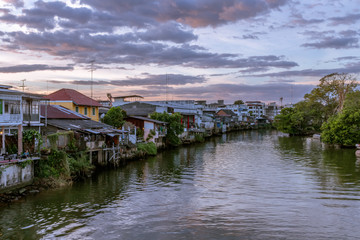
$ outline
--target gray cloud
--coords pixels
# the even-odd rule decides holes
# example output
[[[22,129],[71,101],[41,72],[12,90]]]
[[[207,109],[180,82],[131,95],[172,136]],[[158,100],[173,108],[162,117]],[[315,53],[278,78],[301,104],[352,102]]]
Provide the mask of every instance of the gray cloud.
[[[204,83],[208,80],[202,76],[190,76],[178,74],[171,74],[155,75],[144,73],[142,77],[136,78],[130,78],[122,80],[109,80],[103,81],[105,80],[97,81],[81,80],[67,81],[51,80],[48,82],[56,84],[63,83],[78,85],[98,85],[119,86],[156,86],[157,89],[160,86],[168,84],[170,86],[176,86],[181,85],[201,83]]]
[[[302,34],[307,35],[313,40],[317,40],[316,42],[306,43],[300,46],[314,48],[320,48],[318,49],[325,48],[343,49],[354,48],[358,48],[359,46],[358,32],[352,30],[348,30],[346,31],[342,31],[338,33],[331,31],[315,32],[317,31],[307,31]]]
[[[353,24],[357,23],[360,19],[360,14],[348,14],[348,15],[340,17],[334,17],[329,19],[332,21],[332,25],[346,25]]]
[[[258,74],[246,75],[241,75],[238,77],[322,77],[329,74],[336,72],[343,73],[360,73],[360,62],[352,62],[354,63],[349,63],[345,65],[346,66],[341,68],[325,69],[306,69],[302,70],[284,71],[273,73]]]
[[[0,67],[0,73],[13,73],[28,72],[39,71],[52,70],[52,71],[59,70],[63,70],[61,71],[68,70],[72,70],[75,68],[71,65],[65,66],[64,67],[52,66],[41,64],[34,64],[32,65],[20,65],[5,67]]]
[[[297,102],[303,99],[304,94],[309,92],[316,86],[312,85],[300,85],[285,83],[270,83],[266,84],[255,85],[239,84],[214,84],[202,87],[186,87],[176,88],[170,87],[166,88],[156,88],[152,87],[145,90],[141,90],[134,92],[116,92],[119,94],[138,94],[147,97],[162,97],[166,91],[176,99],[191,99],[200,100],[198,99],[215,100],[225,96],[218,93],[226,93],[226,99],[229,101],[233,101],[238,99],[247,100],[274,101],[279,101],[280,97],[284,97],[284,102]]]
[[[169,22],[159,26],[155,26],[144,32],[137,33],[138,36],[144,41],[171,41],[177,43],[183,43],[198,39],[196,38],[198,37],[191,32],[193,31],[187,31],[183,30],[181,25],[177,23],[173,22]]]
[[[178,0],[167,0],[161,1],[161,4],[155,1],[144,0],[128,1],[107,0],[106,2],[98,0],[81,0],[81,3],[89,5],[98,10],[110,12],[114,14],[121,15],[125,13],[145,17],[151,19],[155,19],[160,22],[165,22],[171,20],[175,20],[193,27],[216,26],[232,22],[257,16],[273,9],[277,9],[287,3],[287,0],[224,0],[220,1],[214,0],[194,0],[190,1]]]
[[[15,32],[8,34],[12,39],[9,44],[2,46],[10,50],[20,50],[24,49],[46,53],[55,56],[63,57],[65,59],[71,59],[78,63],[86,63],[91,59],[96,59],[97,64],[127,64],[140,65],[155,64],[163,66],[180,65],[187,67],[202,68],[238,68],[242,69],[253,68],[290,68],[298,65],[297,63],[284,60],[282,56],[276,56],[272,55],[264,56],[253,56],[246,58],[241,58],[236,54],[221,54],[211,53],[200,47],[195,45],[184,44],[176,46],[171,46],[161,43],[134,42],[135,38],[133,34],[113,35],[98,35],[92,36],[86,33],[73,31],[72,33],[56,32],[32,33],[26,34],[22,32]]]
[[[301,46],[305,47],[318,48],[327,48],[342,49],[353,48],[357,48],[359,47],[358,40],[359,42],[358,38],[351,37],[335,38],[325,38],[317,42],[309,43],[302,44]]]
[[[293,13],[292,16],[292,20],[288,21],[290,22],[285,25],[287,27],[305,26],[312,24],[319,24],[325,21],[322,19],[305,19],[302,14],[298,13]]]

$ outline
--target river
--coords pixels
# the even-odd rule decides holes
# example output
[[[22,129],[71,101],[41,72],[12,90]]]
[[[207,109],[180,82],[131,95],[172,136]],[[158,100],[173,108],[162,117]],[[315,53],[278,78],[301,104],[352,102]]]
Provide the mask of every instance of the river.
[[[337,149],[326,147],[318,140],[309,138],[289,137],[275,131],[245,131],[212,138],[205,142],[162,152],[156,156],[146,160],[130,162],[125,166],[117,169],[101,171],[90,178],[65,188],[43,192],[34,196],[28,196],[26,200],[0,209],[0,239],[129,239],[133,240],[166,239],[297,239],[358,239],[360,235],[360,165],[355,156],[355,149]]]

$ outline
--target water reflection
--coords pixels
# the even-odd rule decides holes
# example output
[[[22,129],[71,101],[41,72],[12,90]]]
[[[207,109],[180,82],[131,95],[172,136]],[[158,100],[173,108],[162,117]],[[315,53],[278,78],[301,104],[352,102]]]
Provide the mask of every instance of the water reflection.
[[[142,161],[135,161],[119,169],[102,171],[92,178],[68,188],[46,192],[30,197],[25,201],[0,210],[0,233],[4,239],[51,239],[55,238],[74,239],[355,239],[360,233],[356,225],[360,221],[359,169],[353,149],[328,149],[317,140],[309,138],[288,137],[273,131],[248,131],[237,133],[233,133],[210,139],[205,143],[162,152],[158,156]]]

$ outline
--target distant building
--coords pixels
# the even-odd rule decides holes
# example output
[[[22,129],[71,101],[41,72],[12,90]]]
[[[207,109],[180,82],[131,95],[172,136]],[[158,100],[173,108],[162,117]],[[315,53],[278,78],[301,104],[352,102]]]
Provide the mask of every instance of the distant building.
[[[272,102],[268,104],[265,107],[264,115],[270,120],[273,121],[275,117],[275,116],[279,114],[281,109],[280,108],[276,103],[277,102]]]
[[[75,90],[71,89],[61,89],[44,97],[48,99],[51,105],[60,105],[71,110],[91,118],[90,120],[99,121],[99,107],[103,107],[100,103],[89,97]]]
[[[262,116],[264,116],[265,103],[264,103],[260,101],[246,101],[245,104],[247,105],[249,114],[252,116],[254,116],[256,118],[262,118]]]

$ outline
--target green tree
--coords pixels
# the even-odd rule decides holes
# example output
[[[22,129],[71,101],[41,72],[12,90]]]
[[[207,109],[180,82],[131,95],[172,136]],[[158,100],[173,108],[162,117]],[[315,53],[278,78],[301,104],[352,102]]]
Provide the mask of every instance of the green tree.
[[[340,74],[338,73],[333,73],[321,78],[318,86],[312,90],[309,94],[305,94],[304,100],[294,105],[294,109],[291,111],[286,110],[275,118],[275,125],[278,130],[294,135],[305,135],[321,131],[321,125],[335,114],[341,112],[344,106],[344,100],[349,94],[353,92],[357,84],[356,80],[353,75],[344,73]],[[288,124],[288,126],[284,125]]]
[[[338,144],[344,146],[352,146],[355,144],[360,143],[360,93],[358,90],[347,95],[346,99],[345,99],[343,111],[338,113],[330,118],[328,121],[323,124],[321,137],[324,142],[332,144]]]
[[[119,107],[112,107],[106,114],[102,120],[103,122],[116,128],[120,128],[125,122],[124,118],[126,117],[126,112],[122,109]]]
[[[167,143],[173,146],[178,146],[181,142],[180,138],[177,136],[182,133],[183,133],[184,129],[183,125],[181,123],[182,116],[178,113],[170,114],[165,112],[161,113],[159,113],[155,112],[150,115],[150,118],[168,123],[167,128],[166,139]]]
[[[303,97],[311,101],[315,101],[321,103],[324,107],[324,111],[326,119],[331,116],[335,113],[341,112],[344,106],[344,102],[347,95],[348,94],[354,91],[354,90],[358,85],[356,78],[352,74],[346,73],[334,73],[327,75],[320,79],[320,83],[316,88],[312,90],[310,94],[307,94]]]
[[[234,105],[239,105],[244,104],[243,100],[236,100],[234,103]]]

